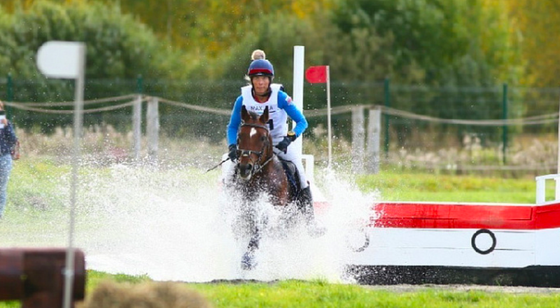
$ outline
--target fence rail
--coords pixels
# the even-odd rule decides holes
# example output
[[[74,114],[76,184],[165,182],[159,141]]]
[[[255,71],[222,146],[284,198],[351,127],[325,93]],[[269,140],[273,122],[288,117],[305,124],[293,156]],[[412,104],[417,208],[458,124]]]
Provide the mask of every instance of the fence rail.
[[[386,140],[382,142],[382,130],[392,130],[391,126],[383,126],[384,116],[392,117],[391,124],[400,121],[414,121],[418,123],[427,123],[439,125],[470,126],[492,126],[500,129],[506,126],[521,127],[533,125],[547,125],[558,123],[559,112],[512,119],[483,119],[473,120],[440,118],[424,115],[380,105],[346,105],[331,108],[330,113],[336,115],[351,114],[352,166],[355,171],[375,173],[379,171],[379,165],[383,163],[398,164],[398,159],[406,159],[408,164],[422,165],[426,168],[464,170],[522,170],[526,169],[539,170],[549,170],[555,165],[550,163],[531,166],[523,165],[519,166],[502,164],[494,166],[482,165],[470,165],[461,163],[451,164],[447,162],[436,163],[408,157],[406,158],[381,154],[381,144],[389,145],[388,134],[385,134]],[[176,108],[192,110],[199,114],[214,115],[227,118],[232,110],[228,109],[202,106],[155,96],[131,94],[84,101],[84,113],[88,114],[103,113],[111,113],[123,108],[127,110],[132,107],[133,112],[127,115],[130,120],[133,134],[132,157],[140,158],[142,131],[146,134],[149,159],[157,162],[160,130],[162,124],[160,109],[166,108],[160,105],[167,105]],[[32,103],[28,102],[6,102],[7,106],[29,112],[56,114],[68,114],[73,113],[72,109],[57,109],[61,107],[72,107],[73,101],[59,102]],[[303,111],[308,119],[319,118],[324,118],[330,110],[326,108]],[[146,126],[142,129],[142,117],[145,113]],[[422,128],[422,124],[410,124],[410,126]],[[142,106],[145,102],[147,106],[144,113]],[[393,138],[398,138],[397,133],[393,132]],[[99,104],[109,104],[99,108]]]

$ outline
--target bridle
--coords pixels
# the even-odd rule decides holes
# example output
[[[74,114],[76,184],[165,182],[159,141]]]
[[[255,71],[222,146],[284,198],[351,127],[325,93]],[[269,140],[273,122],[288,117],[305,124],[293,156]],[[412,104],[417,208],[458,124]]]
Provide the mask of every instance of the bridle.
[[[274,152],[264,163],[260,164],[260,162],[267,146],[269,146],[270,139],[269,136],[269,129],[267,126],[263,125],[248,123],[243,123],[240,127],[250,127],[264,129],[267,131],[266,138],[260,151],[249,150],[238,148],[238,158],[244,157],[248,157],[250,162],[252,166],[252,174],[255,174],[261,171],[274,157]],[[251,159],[251,153],[257,156],[256,160]],[[238,164],[239,166],[239,159]]]

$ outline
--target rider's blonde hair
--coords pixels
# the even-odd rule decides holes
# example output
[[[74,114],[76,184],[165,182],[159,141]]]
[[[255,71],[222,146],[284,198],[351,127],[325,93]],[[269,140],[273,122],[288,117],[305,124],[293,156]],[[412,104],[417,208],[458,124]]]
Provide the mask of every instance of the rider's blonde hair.
[[[253,51],[251,55],[251,60],[266,59],[266,55],[264,51],[260,49],[257,49]]]
[[[262,59],[264,60],[266,59],[266,55],[264,51],[260,49],[255,49],[251,54],[251,61]],[[249,82],[248,84],[250,85],[250,77],[246,75],[245,78],[245,80]]]

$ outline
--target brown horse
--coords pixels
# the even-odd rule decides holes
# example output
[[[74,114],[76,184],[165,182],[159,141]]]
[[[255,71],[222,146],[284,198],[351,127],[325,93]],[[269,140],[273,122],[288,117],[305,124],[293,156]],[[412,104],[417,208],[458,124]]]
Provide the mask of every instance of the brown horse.
[[[249,243],[246,251],[241,260],[241,267],[246,270],[254,269],[256,263],[253,255],[259,247],[263,227],[268,219],[259,214],[255,207],[255,203],[261,196],[265,195],[269,202],[276,207],[284,207],[293,201],[294,195],[290,186],[281,161],[274,155],[272,139],[267,123],[269,119],[269,111],[267,106],[260,116],[253,112],[249,112],[243,105],[242,110],[242,123],[239,129],[237,138],[238,152],[238,160],[233,181],[231,188],[240,195],[242,207],[246,212],[244,216],[249,229]]]

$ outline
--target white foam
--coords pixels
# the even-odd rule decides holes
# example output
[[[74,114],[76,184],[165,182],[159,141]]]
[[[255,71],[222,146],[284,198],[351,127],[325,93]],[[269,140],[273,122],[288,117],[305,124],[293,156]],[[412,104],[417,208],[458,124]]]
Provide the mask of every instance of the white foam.
[[[85,251],[87,268],[112,273],[121,273],[135,275],[145,274],[156,280],[170,280],[194,282],[202,282],[224,279],[254,279],[266,281],[281,279],[324,279],[330,281],[343,282],[345,261],[352,250],[348,247],[348,237],[368,219],[375,196],[363,194],[347,180],[343,180],[333,172],[316,171],[314,187],[321,190],[323,198],[330,204],[329,208],[317,214],[317,219],[329,229],[325,237],[311,238],[302,227],[290,231],[288,236],[282,237],[272,232],[265,233],[256,257],[259,263],[254,271],[244,271],[240,269],[240,259],[247,244],[236,240],[231,227],[235,214],[235,200],[223,196],[220,191],[219,170],[206,174],[186,166],[161,169],[116,165],[111,167],[109,173],[89,172],[82,174],[77,222],[76,246]],[[267,202],[260,202],[263,211],[270,213],[269,226],[279,225],[278,214]]]

